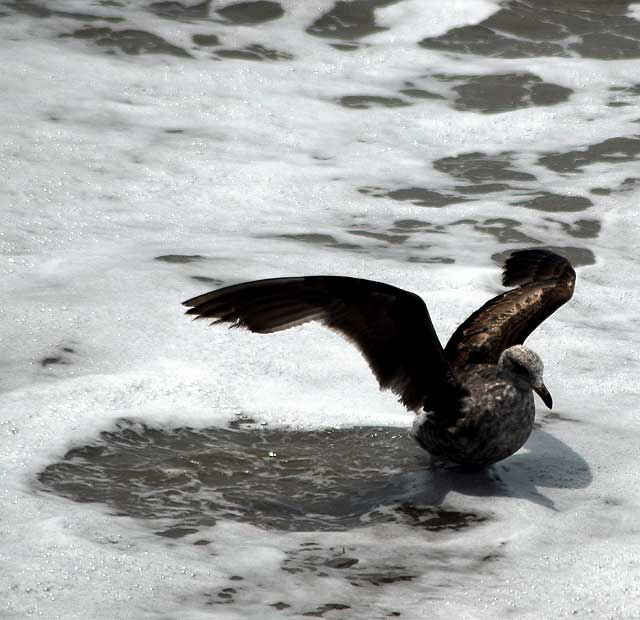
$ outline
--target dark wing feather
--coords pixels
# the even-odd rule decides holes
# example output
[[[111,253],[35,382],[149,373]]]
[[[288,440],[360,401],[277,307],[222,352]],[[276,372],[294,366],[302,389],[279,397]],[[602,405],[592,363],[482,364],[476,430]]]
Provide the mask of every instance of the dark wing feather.
[[[505,263],[502,280],[504,285],[518,287],[493,298],[467,318],[457,329],[446,346],[445,353],[453,368],[460,368],[468,364],[488,363],[495,364],[503,350],[513,345],[522,344],[538,325],[572,297],[575,283],[575,271],[567,259],[547,250],[533,249],[514,252]]]
[[[276,332],[314,319],[344,335],[360,349],[382,387],[394,391],[409,410],[424,408],[435,411],[456,410],[459,398],[458,389],[424,303],[417,295],[383,283],[354,278],[329,276],[268,279],[235,285],[201,295],[184,302],[190,308],[186,314],[213,319],[212,323],[227,322],[260,333]]]

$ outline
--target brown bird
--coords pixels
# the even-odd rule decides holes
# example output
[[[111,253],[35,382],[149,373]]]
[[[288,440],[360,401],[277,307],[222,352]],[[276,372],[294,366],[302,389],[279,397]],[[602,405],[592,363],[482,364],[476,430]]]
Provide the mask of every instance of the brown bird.
[[[542,380],[543,364],[537,354],[521,345],[538,325],[573,296],[575,272],[568,260],[548,250],[532,249],[513,252],[505,263],[502,279],[503,285],[515,287],[488,301],[458,327],[444,349],[438,339],[425,304],[416,294],[383,283],[350,277],[318,276],[266,279],[234,285],[200,295],[184,302],[196,319],[211,318],[212,324],[225,323],[259,333],[271,333],[315,320],[342,334],[360,349],[383,389],[393,390],[407,409],[418,412],[411,435],[435,458],[467,465],[487,465],[508,457],[522,446],[532,431],[534,419],[533,389],[550,409],[553,401]]]

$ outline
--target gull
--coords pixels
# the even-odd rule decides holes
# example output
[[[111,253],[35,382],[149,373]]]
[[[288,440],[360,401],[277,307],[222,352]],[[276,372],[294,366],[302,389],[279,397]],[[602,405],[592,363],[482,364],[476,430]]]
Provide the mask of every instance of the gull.
[[[183,303],[197,319],[212,319],[211,324],[225,323],[261,334],[276,332],[311,321],[317,321],[342,334],[360,350],[383,389],[392,390],[406,408],[417,413],[410,435],[435,459],[469,466],[485,466],[509,457],[524,444],[532,432],[535,414],[533,390],[550,409],[553,401],[543,381],[543,363],[537,354],[522,344],[534,329],[573,296],[576,273],[566,258],[544,248],[514,251],[504,263],[502,285],[513,288],[491,299],[467,318],[455,331],[444,349],[439,341],[424,301],[414,293],[377,281],[341,276],[314,276],[265,279],[229,286],[191,298]]]

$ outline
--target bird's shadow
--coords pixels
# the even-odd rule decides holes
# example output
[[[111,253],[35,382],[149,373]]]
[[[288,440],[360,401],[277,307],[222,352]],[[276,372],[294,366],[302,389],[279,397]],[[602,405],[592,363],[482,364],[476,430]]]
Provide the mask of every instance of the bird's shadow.
[[[553,435],[543,430],[537,430],[532,435],[522,451],[501,462],[485,468],[475,470],[457,466],[445,466],[431,463],[427,465],[421,475],[420,483],[424,502],[439,506],[451,491],[468,496],[497,497],[510,497],[528,500],[551,509],[556,509],[554,502],[543,493],[543,489],[550,488],[578,489],[588,487],[592,480],[591,469],[583,457],[565,443]]]
[[[158,428],[123,419],[113,431],[105,432],[86,445],[71,449],[61,460],[48,466],[38,476],[38,488],[76,501],[105,503],[114,514],[150,519],[161,526],[159,534],[176,538],[210,526],[220,519],[240,520],[265,528],[303,531],[324,530],[344,530],[378,523],[403,522],[430,530],[457,529],[487,518],[474,512],[461,512],[445,504],[450,491],[469,497],[518,497],[555,510],[554,502],[542,492],[548,488],[583,488],[591,484],[591,469],[580,455],[544,429],[535,431],[523,451],[493,466],[477,471],[437,466],[408,435],[407,429],[365,427],[308,431],[264,428],[245,420],[223,429]]]

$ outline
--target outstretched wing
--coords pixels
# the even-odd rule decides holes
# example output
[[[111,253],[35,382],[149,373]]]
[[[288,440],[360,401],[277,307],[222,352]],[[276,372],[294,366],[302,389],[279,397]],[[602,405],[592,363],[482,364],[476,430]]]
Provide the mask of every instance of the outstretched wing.
[[[199,318],[213,318],[212,323],[228,323],[260,333],[270,333],[315,320],[344,335],[360,349],[378,380],[381,388],[390,389],[399,396],[402,403],[410,410],[425,408],[435,411],[456,410],[459,398],[458,389],[424,303],[417,295],[383,283],[348,277],[310,276],[302,277],[268,279],[234,285],[195,297],[183,303],[191,308],[186,312]]]
[[[453,368],[459,368],[467,364],[496,363],[503,350],[517,344],[522,344],[538,325],[572,297],[575,283],[575,272],[568,260],[548,250],[532,249],[514,252],[507,260],[504,267],[502,281],[504,286],[518,286],[490,300],[462,323],[451,337],[444,352]]]

